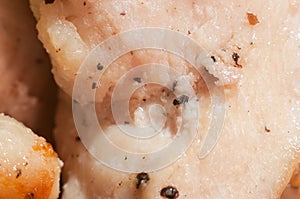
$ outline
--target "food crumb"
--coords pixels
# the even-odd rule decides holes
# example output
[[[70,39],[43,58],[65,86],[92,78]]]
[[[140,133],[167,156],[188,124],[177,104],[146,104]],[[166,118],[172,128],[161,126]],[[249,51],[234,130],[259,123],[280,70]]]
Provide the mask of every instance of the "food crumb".
[[[259,21],[256,15],[252,13],[248,12],[247,11],[247,16],[249,24],[251,25],[255,25],[259,23]]]
[[[127,13],[123,12],[119,14],[122,16],[125,16],[126,14]]]
[[[271,131],[272,130],[268,129],[265,125],[265,132],[270,133]]]

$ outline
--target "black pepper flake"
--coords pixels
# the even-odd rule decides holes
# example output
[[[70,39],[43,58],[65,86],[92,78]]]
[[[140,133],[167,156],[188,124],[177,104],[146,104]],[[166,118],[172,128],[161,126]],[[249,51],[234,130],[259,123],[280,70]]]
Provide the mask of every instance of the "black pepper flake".
[[[184,95],[181,96],[173,100],[173,105],[176,105],[174,106],[178,105],[183,104],[188,102],[189,98],[188,96]]]
[[[20,177],[22,173],[21,169],[17,168],[17,173],[16,178],[19,178]]]
[[[73,103],[74,103],[78,104],[79,102],[75,99],[73,99]]]
[[[139,173],[136,177],[136,187],[138,190],[141,184],[146,184],[150,179],[148,174],[143,172],[141,173]]]
[[[179,197],[179,193],[177,189],[175,187],[171,186],[166,186],[168,187],[163,188],[160,193],[161,196],[171,199],[175,199]]]
[[[32,192],[26,194],[24,199],[34,199],[34,193],[30,193]]]
[[[232,59],[234,60],[235,64],[236,67],[240,68],[243,66],[239,64],[238,61],[240,57],[235,51],[232,55]]]
[[[124,121],[124,124],[130,124],[130,122],[126,121]]]
[[[188,35],[192,34],[191,33],[189,29],[188,31]]]
[[[98,63],[97,66],[97,70],[101,71],[101,69],[102,71],[104,67],[103,66],[101,63]]]
[[[128,159],[126,155],[124,159],[125,160],[127,160]]]
[[[143,80],[139,77],[135,77],[134,79],[133,77],[133,80],[139,83],[143,82],[141,81]]]
[[[265,125],[265,132],[270,133],[271,131],[272,130],[268,129]]]
[[[176,81],[174,81],[172,85],[172,91],[174,92],[176,89],[178,82]]]
[[[216,62],[216,58],[213,56],[211,56],[211,59],[214,61],[212,62]]]
[[[45,0],[45,4],[50,4],[54,3],[55,0]]]
[[[125,16],[126,14],[127,13],[123,12],[119,14],[122,16]]]
[[[92,84],[92,89],[96,89],[97,87],[97,85],[94,81]]]

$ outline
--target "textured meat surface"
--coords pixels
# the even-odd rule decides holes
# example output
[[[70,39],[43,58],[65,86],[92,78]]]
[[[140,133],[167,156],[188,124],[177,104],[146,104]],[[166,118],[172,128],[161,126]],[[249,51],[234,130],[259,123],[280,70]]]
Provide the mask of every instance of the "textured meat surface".
[[[114,1],[109,0],[71,1],[56,0],[54,3],[45,5],[42,1],[31,1],[38,20],[39,37],[50,54],[53,63],[55,78],[59,86],[66,94],[61,94],[61,100],[57,113],[55,133],[58,149],[65,164],[63,177],[65,181],[63,198],[161,198],[160,191],[163,187],[170,185],[177,187],[181,198],[279,198],[299,161],[300,145],[300,113],[299,88],[300,64],[299,48],[300,44],[299,31],[299,1],[255,1],[247,2],[238,0],[202,1]],[[103,166],[91,157],[79,140],[73,123],[70,96],[78,68],[91,49],[105,39],[122,31],[147,26],[168,28],[189,35],[216,58],[215,68],[206,68],[209,72],[220,80],[225,85],[226,103],[226,115],[220,139],[213,151],[204,159],[199,159],[200,147],[199,142],[194,142],[183,157],[167,168],[150,174],[150,179],[146,186],[136,190],[136,174],[128,174],[120,173]],[[111,68],[112,72],[105,76],[108,89],[123,70],[117,64],[123,64],[127,69],[148,59],[146,51],[125,56]],[[172,60],[162,55],[157,58],[162,63],[172,64]],[[98,92],[107,93],[107,89],[103,89]],[[199,135],[203,135],[203,129],[199,129]],[[238,53],[239,57],[233,55],[234,51]],[[207,127],[207,121],[201,121]]]
[[[41,44],[36,37],[37,33],[35,30],[35,21],[29,8],[29,4],[27,1],[5,0],[0,1],[0,72],[1,76],[0,85],[0,111],[10,115],[23,122],[32,129],[48,139],[52,138],[52,134],[54,111],[56,96],[56,88],[50,70],[50,62],[48,57],[44,51]]]
[[[60,171],[62,164],[53,150],[51,145],[45,141],[45,139],[36,135],[29,129],[19,122],[7,116],[0,114],[0,152],[1,150],[0,159],[0,198],[23,199],[23,198],[28,199],[36,198],[41,199],[54,199],[58,198],[59,190]]]

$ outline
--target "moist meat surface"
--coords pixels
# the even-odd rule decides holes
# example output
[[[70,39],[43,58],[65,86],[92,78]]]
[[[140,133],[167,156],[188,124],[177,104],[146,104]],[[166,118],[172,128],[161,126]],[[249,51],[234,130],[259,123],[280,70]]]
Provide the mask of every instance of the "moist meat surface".
[[[39,0],[32,0],[32,7],[38,20],[39,37],[49,53],[53,63],[55,79],[62,90],[57,114],[55,135],[59,153],[65,162],[63,175],[64,183],[63,198],[161,198],[160,193],[163,187],[174,186],[182,198],[279,198],[290,178],[300,158],[300,111],[299,90],[300,62],[299,49],[300,45],[299,30],[300,13],[298,1],[279,0],[255,1],[228,0],[212,1],[201,0],[167,1],[156,0],[152,1],[79,0],[69,1],[57,0],[48,5]],[[204,159],[199,158],[200,144],[209,124],[209,108],[215,106],[205,94],[200,97],[202,102],[208,105],[200,115],[200,128],[196,140],[178,161],[165,169],[149,174],[150,179],[146,186],[136,190],[136,174],[126,174],[114,171],[102,165],[93,158],[79,141],[72,118],[71,101],[72,88],[77,71],[84,59],[93,48],[106,39],[123,31],[148,26],[168,28],[182,33],[194,39],[213,56],[216,62],[214,67],[207,67],[207,71],[218,79],[217,85],[225,85],[226,103],[226,114],[220,139],[212,152]],[[127,54],[110,66],[103,78],[102,87],[96,90],[101,104],[123,72],[139,64],[152,62],[163,63],[172,67],[183,65],[182,71],[186,74],[185,64],[164,53],[155,53],[147,51],[142,51]]]
[[[30,199],[34,198],[41,199],[54,199],[58,198],[59,190],[59,182],[62,163],[59,159],[49,143],[46,142],[45,139],[36,135],[29,129],[17,121],[0,113],[0,191],[0,198],[21,199]]]

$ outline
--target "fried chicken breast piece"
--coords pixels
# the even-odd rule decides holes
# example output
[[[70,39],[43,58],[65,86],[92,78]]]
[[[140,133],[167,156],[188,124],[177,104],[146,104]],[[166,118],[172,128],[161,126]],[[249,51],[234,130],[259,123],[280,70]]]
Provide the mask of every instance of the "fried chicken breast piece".
[[[0,114],[0,191],[0,198],[21,199],[31,199],[35,198],[40,199],[57,199],[59,194],[59,186],[60,174],[62,163],[57,156],[52,147],[45,139],[36,135],[28,128],[21,123],[12,118],[3,114]]]
[[[56,82],[63,91],[57,113],[55,135],[57,142],[58,151],[65,163],[63,175],[65,184],[63,198],[161,198],[161,190],[169,185],[175,187],[181,198],[279,198],[289,181],[300,159],[299,92],[299,23],[300,17],[298,1],[276,0],[244,2],[240,0],[200,1],[133,1],[91,0],[62,1],[58,0],[45,4],[44,1],[32,0],[32,8],[38,20],[37,26],[40,38],[51,57]],[[137,174],[126,174],[107,168],[93,158],[79,140],[72,117],[71,100],[73,84],[80,66],[90,51],[104,40],[120,32],[141,27],[162,27],[180,32],[194,39],[215,58],[215,67],[207,67],[207,71],[220,81],[217,85],[225,85],[226,105],[226,115],[220,139],[211,153],[204,159],[199,158],[201,145],[196,140],[177,162],[166,168],[149,174],[150,181],[139,189],[135,188]],[[104,88],[96,90],[102,96],[109,95],[111,86],[115,84],[123,69],[129,69],[133,66],[149,61],[164,63],[171,66],[174,62],[166,55],[152,56],[146,51],[128,53],[109,68],[110,72],[103,76]],[[203,132],[206,128],[199,128],[197,140],[202,141]],[[201,125],[205,126],[209,125],[208,120],[200,120]],[[208,103],[209,97],[203,95],[202,101]],[[207,110],[201,113],[204,119]],[[130,144],[124,141],[123,145]]]
[[[53,142],[52,132],[54,121],[54,113],[56,101],[56,86],[52,77],[50,60],[42,46],[41,42],[37,38],[37,32],[35,29],[35,20],[30,10],[28,1],[20,1],[2,0],[0,3],[0,72],[1,76],[0,85],[0,111],[13,117],[22,122],[48,140]]]

